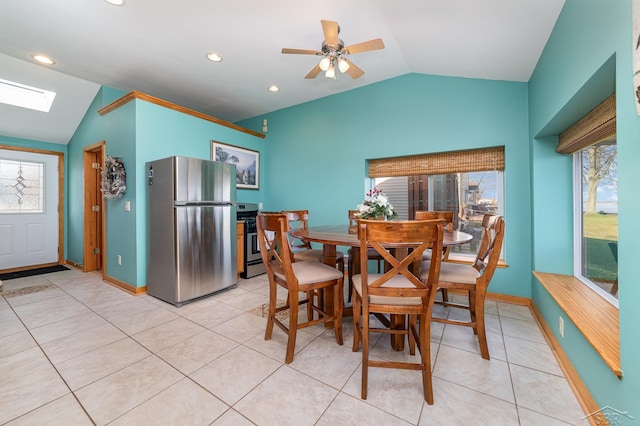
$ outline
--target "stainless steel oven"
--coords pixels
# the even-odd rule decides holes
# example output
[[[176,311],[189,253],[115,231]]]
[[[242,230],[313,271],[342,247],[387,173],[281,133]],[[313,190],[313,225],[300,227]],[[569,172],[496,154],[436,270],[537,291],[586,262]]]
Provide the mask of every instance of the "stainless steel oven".
[[[245,243],[244,258],[244,271],[240,274],[242,278],[250,278],[267,272],[262,261],[258,238],[256,218],[258,213],[258,205],[254,203],[237,203],[237,220],[244,220],[244,239]]]

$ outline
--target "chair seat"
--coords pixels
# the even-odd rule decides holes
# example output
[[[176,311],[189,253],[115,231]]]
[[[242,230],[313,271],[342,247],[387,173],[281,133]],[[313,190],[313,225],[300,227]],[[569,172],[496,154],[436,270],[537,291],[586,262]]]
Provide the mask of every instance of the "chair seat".
[[[439,281],[444,282],[450,282],[468,284],[475,284],[477,279],[481,274],[476,269],[470,265],[464,264],[459,264],[448,262],[441,262]],[[420,268],[422,274],[428,274],[430,263],[430,261],[423,261]]]
[[[309,249],[307,250],[303,250],[294,252],[294,259],[297,261],[313,261],[322,263],[323,259],[323,249]],[[336,251],[336,259],[338,260],[344,258],[344,254],[340,251]]]
[[[428,249],[423,252],[423,259],[426,260],[431,260],[432,256],[432,252],[431,249]]]
[[[386,296],[370,295],[369,300],[371,304],[379,304],[401,306],[408,306],[421,305],[422,301],[421,297],[392,297]],[[402,276],[397,275],[385,283],[382,287],[406,288],[410,285],[408,280]],[[359,274],[353,276],[353,286],[360,296],[362,295],[362,282],[361,275]],[[372,282],[383,276],[383,274],[368,274],[369,281]]]
[[[332,267],[316,261],[300,261],[292,263],[292,266],[294,274],[298,280],[299,285],[303,285],[339,279],[343,277],[343,273],[334,267]],[[275,271],[275,275],[279,278],[284,280],[285,276]]]

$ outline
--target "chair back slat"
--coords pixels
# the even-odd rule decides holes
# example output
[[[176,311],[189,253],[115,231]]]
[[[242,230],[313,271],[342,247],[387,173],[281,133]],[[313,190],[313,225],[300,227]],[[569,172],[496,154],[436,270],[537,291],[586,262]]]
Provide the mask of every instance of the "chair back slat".
[[[290,210],[281,212],[286,215],[288,223],[288,231],[307,230],[308,226],[309,214],[308,210]],[[311,243],[288,235],[290,246],[293,252],[312,248]]]
[[[356,210],[348,210],[349,226],[351,227],[355,227],[357,224],[358,217],[355,215],[360,211]]]
[[[291,264],[293,261],[293,255],[289,244],[288,233],[289,227],[286,214],[280,213],[260,213],[257,217],[257,224],[258,236],[262,258],[269,278],[278,281],[279,279],[277,274],[284,275],[289,283],[290,288],[297,283]]]
[[[415,211],[415,220],[428,220],[441,219],[445,220],[445,230],[452,231],[455,229],[455,225],[454,220],[455,219],[453,211]],[[451,247],[443,247],[443,260],[446,261],[448,260],[450,252]]]
[[[358,220],[358,236],[360,244],[361,263],[366,265],[367,255],[367,249],[372,248],[382,256],[386,263],[385,273],[371,280],[366,267],[361,271],[363,303],[368,303],[368,295],[395,297],[428,297],[433,284],[439,275],[440,262],[439,258],[431,264],[434,271],[430,276],[431,280],[426,283],[421,280],[418,266],[421,261],[424,250],[430,247],[435,250],[442,250],[444,220],[402,221]],[[406,280],[397,280],[400,275]]]
[[[503,217],[499,215],[484,214],[482,224],[483,229],[480,247],[473,265],[481,274],[480,284],[488,286],[498,262],[503,243],[505,226]]]
[[[415,211],[415,220],[427,220],[442,219],[446,221],[445,229],[449,231],[454,231],[454,211]]]

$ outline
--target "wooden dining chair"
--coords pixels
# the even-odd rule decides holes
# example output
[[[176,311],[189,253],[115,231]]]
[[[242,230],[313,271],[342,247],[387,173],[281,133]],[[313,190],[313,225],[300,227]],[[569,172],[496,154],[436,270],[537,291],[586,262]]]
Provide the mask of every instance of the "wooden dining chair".
[[[348,255],[348,264],[347,268],[349,279],[349,284],[348,295],[349,301],[351,300],[352,288],[353,286],[352,279],[355,269],[355,259],[353,256],[353,250],[349,248]],[[367,257],[368,261],[376,261],[377,272],[380,273],[384,264],[384,258],[375,250],[370,247],[367,251]],[[348,210],[349,227],[353,232],[357,232],[357,224],[358,218],[356,214],[359,210]],[[368,265],[368,263],[364,265]]]
[[[433,404],[433,398],[430,353],[430,326],[439,272],[441,258],[436,256],[431,263],[429,272],[424,274],[422,280],[418,270],[424,250],[430,247],[437,251],[442,250],[443,230],[444,222],[440,220],[430,221],[396,221],[358,220],[358,236],[360,243],[360,256],[363,263],[367,261],[367,247],[371,247],[383,257],[388,266],[383,274],[368,273],[367,268],[362,268],[362,273],[353,276],[353,303],[354,329],[353,352],[357,351],[362,341],[362,380],[361,395],[362,399],[367,399],[368,373],[369,367],[394,368],[418,370],[422,372],[424,398],[428,404]],[[410,354],[415,355],[416,345],[420,353],[420,363],[410,362],[389,361],[369,359],[369,336],[371,332],[408,336]],[[393,328],[371,327],[370,314],[401,315],[409,315],[408,328]]]
[[[372,260],[376,261],[377,265],[377,272],[380,273],[382,269],[384,262],[382,257],[374,249],[369,249],[367,256],[368,260]],[[355,228],[357,225],[358,216],[357,218],[356,214],[358,210],[348,210],[349,224],[350,228]]]
[[[294,255],[294,259],[297,261],[305,260],[310,261],[323,262],[323,249],[315,249],[312,247],[310,242],[293,237],[289,234],[290,245]],[[281,212],[287,215],[289,227],[289,231],[303,229],[308,229],[308,225],[309,215],[308,210],[290,210]],[[336,251],[336,265],[340,271],[344,274],[344,254],[340,251]]]
[[[333,322],[336,340],[339,345],[343,345],[342,324],[342,293],[344,274],[335,268],[316,261],[294,261],[294,257],[289,244],[287,215],[283,213],[260,213],[257,217],[257,224],[258,236],[262,258],[265,265],[269,282],[269,310],[265,335],[265,340],[271,340],[274,323],[287,334],[287,346],[285,360],[287,364],[293,362],[297,330],[321,323]],[[315,304],[313,296],[318,290],[334,286],[334,313],[330,314]],[[281,307],[276,306],[278,285],[288,291],[287,300],[285,305]],[[289,309],[289,323],[288,327],[276,317],[276,313]],[[299,305],[308,304],[307,321],[299,322]],[[306,300],[299,300],[299,292],[307,293]],[[318,314],[319,319],[313,319],[313,315],[309,315],[310,310]]]
[[[463,308],[469,310],[470,321],[464,321],[434,317],[433,321],[448,324],[471,327],[477,336],[482,357],[488,360],[490,359],[486,337],[484,308],[487,289],[494,273],[499,259],[504,237],[505,225],[503,217],[499,215],[485,214],[482,221],[483,234],[479,249],[472,265],[447,262],[441,263],[438,287],[466,292],[468,299],[468,304],[454,303],[446,301],[436,302],[448,306]],[[433,258],[422,263],[423,278],[426,278]]]
[[[454,211],[416,211],[414,216],[415,220],[426,220],[443,219],[446,223],[445,230],[452,231],[454,230]],[[447,262],[449,255],[450,247],[443,247],[443,260]],[[431,259],[431,250],[426,250],[423,257],[426,259]]]
[[[422,211],[415,211],[414,216],[415,220],[427,220],[442,219],[446,221],[445,230],[450,231],[454,230],[454,211],[428,211],[424,210]],[[451,247],[443,247],[442,254],[442,260],[446,262],[448,260]],[[443,287],[438,290],[442,293],[442,297],[444,301],[449,301],[448,289]],[[431,259],[432,255],[432,249],[424,250],[423,257],[426,260]]]

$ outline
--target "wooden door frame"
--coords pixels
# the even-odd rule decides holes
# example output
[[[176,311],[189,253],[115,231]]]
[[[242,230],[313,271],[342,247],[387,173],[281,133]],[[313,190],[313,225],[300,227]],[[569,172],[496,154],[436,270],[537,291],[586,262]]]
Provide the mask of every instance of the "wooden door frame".
[[[83,148],[83,189],[89,183],[93,185],[100,183],[92,180],[90,183],[85,165],[85,160],[87,153],[97,153],[100,160],[101,167],[103,167],[106,155],[106,144],[104,140]],[[106,242],[106,215],[104,198],[100,195],[98,204],[101,214],[101,220],[99,224],[101,236],[100,247],[100,260],[103,280],[106,272],[105,264]],[[87,268],[87,264],[86,260],[88,251],[93,249],[88,238],[87,227],[88,219],[86,216],[87,204],[93,204],[84,197],[83,208],[83,272],[90,272]]]
[[[0,149],[41,154],[58,156],[58,230],[58,264],[65,264],[64,253],[64,171],[64,162],[65,154],[62,152],[45,150],[9,145],[0,145]],[[23,270],[31,269],[35,266],[51,266],[51,264],[46,264],[42,265],[33,265],[5,270],[2,272],[13,272]]]

